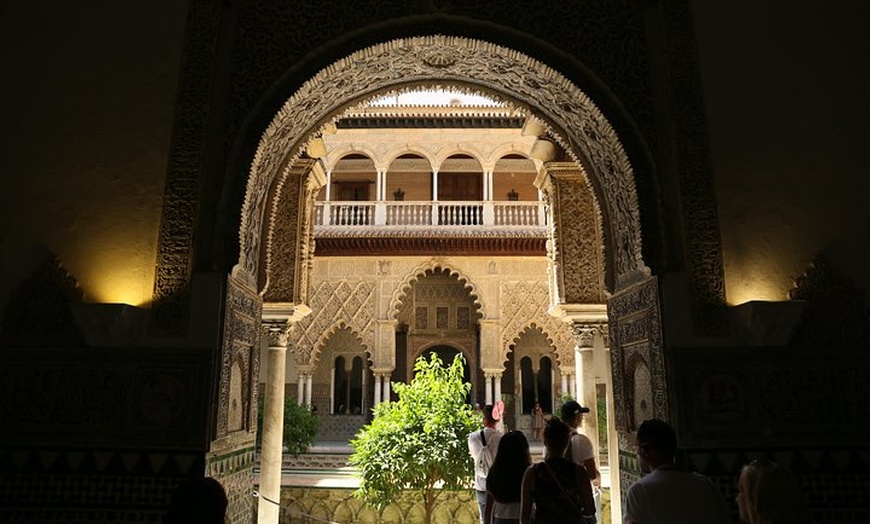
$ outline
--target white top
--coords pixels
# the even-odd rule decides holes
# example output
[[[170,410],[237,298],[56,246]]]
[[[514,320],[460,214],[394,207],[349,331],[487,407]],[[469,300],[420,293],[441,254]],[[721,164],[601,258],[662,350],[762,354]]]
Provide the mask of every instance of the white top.
[[[708,478],[698,474],[669,469],[657,469],[632,484],[628,492],[623,512],[624,523],[649,524],[729,524],[730,520],[728,509],[720,492]]]
[[[591,440],[583,434],[573,430],[570,437],[569,446],[570,452],[566,450],[566,457],[579,465],[583,465],[586,460],[595,458],[593,447]],[[543,458],[547,459],[547,450],[545,446],[543,453]]]
[[[499,443],[502,433],[494,429],[486,427],[484,430],[487,445],[487,449],[493,461],[496,455]],[[482,450],[483,446],[481,439],[480,430],[477,430],[468,435],[468,445],[471,456],[476,468],[477,461],[478,457]],[[478,491],[486,491],[486,476],[483,472],[476,469],[475,474],[475,489]]]

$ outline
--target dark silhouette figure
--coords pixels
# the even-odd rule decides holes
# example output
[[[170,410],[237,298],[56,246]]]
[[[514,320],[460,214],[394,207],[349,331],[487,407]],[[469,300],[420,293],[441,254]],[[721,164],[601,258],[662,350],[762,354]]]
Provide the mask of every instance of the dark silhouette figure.
[[[172,495],[168,509],[163,519],[163,524],[225,524],[228,501],[226,493],[222,485],[216,479],[208,477],[187,480],[178,487]]]

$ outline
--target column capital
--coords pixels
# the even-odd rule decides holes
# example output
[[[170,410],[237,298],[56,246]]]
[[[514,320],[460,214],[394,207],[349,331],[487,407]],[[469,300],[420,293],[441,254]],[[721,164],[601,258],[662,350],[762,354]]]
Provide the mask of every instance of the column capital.
[[[595,337],[598,332],[598,325],[580,324],[574,324],[572,327],[572,331],[577,345],[576,349],[581,351],[586,350],[590,350],[592,349]]]
[[[285,322],[263,322],[261,325],[263,335],[266,337],[269,348],[276,348],[287,349],[289,343],[289,339],[291,331],[291,326]]]

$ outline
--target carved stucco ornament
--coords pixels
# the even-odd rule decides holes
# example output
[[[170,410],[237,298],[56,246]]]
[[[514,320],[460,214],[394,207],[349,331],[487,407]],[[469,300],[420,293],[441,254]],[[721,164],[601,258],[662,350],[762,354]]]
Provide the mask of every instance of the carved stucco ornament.
[[[599,200],[608,212],[608,271],[612,273],[617,288],[650,274],[642,259],[640,221],[634,176],[626,153],[613,128],[595,104],[579,88],[553,69],[521,53],[486,42],[451,36],[437,35],[390,41],[359,51],[328,66],[300,87],[282,107],[262,136],[250,169],[240,229],[240,259],[232,274],[253,284],[258,271],[262,224],[270,186],[288,162],[297,159],[317,125],[337,118],[339,109],[359,103],[360,96],[370,99],[384,92],[428,83],[439,85],[466,85],[472,82],[489,95],[528,109],[545,122],[549,133],[597,182],[594,186],[600,188]],[[433,64],[438,65],[438,75],[433,74]]]

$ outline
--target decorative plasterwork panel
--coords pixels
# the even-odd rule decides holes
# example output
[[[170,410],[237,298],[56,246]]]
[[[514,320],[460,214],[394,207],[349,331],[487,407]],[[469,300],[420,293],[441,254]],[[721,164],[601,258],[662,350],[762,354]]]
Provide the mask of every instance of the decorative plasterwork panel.
[[[648,273],[641,256],[640,222],[634,176],[626,154],[611,125],[590,98],[559,73],[521,53],[482,41],[440,35],[391,41],[362,50],[336,62],[310,79],[285,103],[263,135],[252,163],[242,214],[239,262],[234,272],[252,279],[257,275],[261,225],[270,187],[289,157],[296,159],[321,124],[337,118],[339,109],[357,102],[360,96],[373,96],[385,91],[419,83],[444,84],[473,84],[490,96],[506,99],[530,109],[549,124],[553,136],[585,169],[601,192],[600,200],[608,212],[613,274],[617,284],[630,282]]]
[[[576,163],[550,162],[543,166],[548,179],[541,189],[547,192],[551,211],[551,228],[549,234],[553,247],[551,258],[558,287],[552,290],[557,295],[550,298],[556,303],[602,303],[604,299],[604,247],[599,208],[593,192],[584,173]]]
[[[206,427],[210,418],[206,410],[210,400],[213,352],[207,348],[145,348],[60,348],[54,349],[4,348],[0,353],[0,409],[2,417],[4,451],[16,447],[24,449],[32,445],[45,450],[60,445],[71,451],[127,449],[185,453],[196,453],[209,433]],[[63,469],[66,474],[82,466],[80,457],[76,467]],[[105,463],[92,460],[91,467]],[[47,469],[52,461],[43,462]]]
[[[218,38],[222,7],[217,3],[205,1],[192,1],[190,5],[186,32],[196,37],[186,39],[181,67],[183,72],[176,99],[175,110],[160,229],[153,296],[155,321],[153,327],[156,332],[176,334],[185,332],[189,313],[187,292],[190,284],[195,223],[199,209],[202,171],[206,145],[205,137],[212,105],[208,103]]]
[[[667,62],[667,68],[670,78],[664,91],[671,113],[663,117],[673,122],[675,156],[674,177],[679,185],[681,213],[685,218],[683,229],[686,256],[695,300],[694,324],[698,334],[721,335],[728,333],[724,280],[724,272],[715,195],[714,179],[712,175],[707,123],[698,64],[698,55],[693,26],[692,13],[688,2],[660,2],[657,7],[661,9],[657,22],[667,26],[659,29],[658,33],[664,41],[663,57]]]
[[[242,431],[249,432],[252,440],[256,426],[257,408],[257,385],[259,374],[259,354],[261,331],[262,300],[254,290],[230,276],[227,282],[227,295],[221,351],[219,391],[216,435],[218,439],[228,436],[231,432]],[[242,418],[235,425],[231,425],[230,411],[238,413]]]
[[[652,417],[668,420],[670,416],[668,408],[669,403],[665,369],[665,356],[663,350],[659,310],[657,278],[651,277],[645,281],[625,289],[612,297],[608,303],[610,346],[613,376],[614,400],[617,430],[626,433],[635,430],[641,420]]]
[[[528,281],[526,282],[503,282],[500,288],[500,295],[502,330],[502,362],[507,360],[511,345],[515,344],[527,329],[536,326],[543,331],[555,349],[559,365],[563,367],[573,366],[574,339],[570,325],[548,314],[549,297],[546,283],[541,281]]]
[[[793,446],[806,449],[823,440],[830,446],[855,447],[870,443],[870,431],[866,423],[870,410],[867,400],[867,386],[870,382],[870,358],[864,352],[840,351],[829,348],[824,352],[805,353],[792,351],[785,360],[782,347],[755,347],[751,348],[689,348],[674,352],[671,360],[675,374],[681,378],[674,383],[676,397],[680,399],[678,419],[682,447],[703,447],[735,448],[762,443],[775,446]],[[825,424],[807,424],[808,414],[822,414]]]
[[[303,303],[307,302],[308,282],[313,260],[314,249],[313,228],[313,209],[316,192],[322,186],[323,176],[316,176],[323,172],[314,160],[297,160],[291,168],[287,169],[276,185],[274,195],[270,200],[271,213],[267,234],[265,270],[267,277],[263,294],[265,300],[269,302]]]
[[[312,291],[309,305],[313,313],[299,321],[296,326],[296,330],[299,334],[295,342],[296,361],[300,364],[316,364],[321,350],[331,335],[340,328],[348,328],[354,332],[362,345],[370,351],[375,347],[375,286],[373,282],[328,281],[319,283]]]

